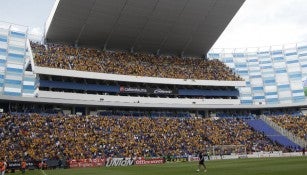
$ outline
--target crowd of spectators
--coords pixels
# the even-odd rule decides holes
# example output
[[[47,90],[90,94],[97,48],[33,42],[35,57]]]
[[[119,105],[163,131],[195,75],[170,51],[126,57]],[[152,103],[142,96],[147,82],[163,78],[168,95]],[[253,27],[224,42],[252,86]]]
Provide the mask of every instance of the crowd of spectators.
[[[303,139],[307,140],[307,116],[302,115],[294,116],[286,114],[282,115],[269,117],[273,120],[272,121],[276,123],[280,126],[291,132],[297,136]]]
[[[98,49],[90,48],[78,48],[63,44],[52,44],[42,45],[32,42],[31,45],[34,56],[34,62],[38,66],[74,70],[94,72],[126,75],[143,76],[169,78],[188,79],[221,80],[226,80],[231,81],[238,80],[242,80],[239,76],[233,73],[232,70],[223,63],[217,60],[207,60],[199,58],[181,58],[177,56],[158,56],[153,54],[141,53],[133,53],[117,51],[102,51]]]
[[[285,151],[285,149],[269,140],[263,134],[253,131],[242,119],[221,119],[215,120],[208,118],[176,118],[158,117],[154,118],[146,117],[131,117],[123,116],[119,117],[101,116],[64,116],[56,115],[44,116],[37,114],[3,114],[0,118],[0,157],[7,157],[7,159],[12,161],[22,159],[26,157],[37,160],[48,159],[54,159],[65,156],[68,159],[95,158],[107,157],[112,156],[116,157],[149,156],[177,156],[192,155],[201,150],[206,150],[210,151],[214,145],[244,145],[248,153],[256,151],[275,151],[280,150]],[[220,149],[218,154],[226,154],[227,150]]]

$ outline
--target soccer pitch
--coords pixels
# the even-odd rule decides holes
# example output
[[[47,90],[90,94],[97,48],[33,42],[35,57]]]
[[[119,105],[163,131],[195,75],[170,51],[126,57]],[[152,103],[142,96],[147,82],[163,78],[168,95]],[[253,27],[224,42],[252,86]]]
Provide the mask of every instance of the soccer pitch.
[[[132,166],[126,167],[106,167],[94,168],[72,169],[62,169],[39,171],[38,170],[25,172],[30,175],[99,175],[195,175],[199,174],[218,175],[287,175],[291,174],[296,175],[307,175],[307,157],[292,157],[290,158],[276,158],[254,159],[223,160],[218,160],[206,162],[208,172],[204,173],[203,171],[199,172],[196,172],[198,162],[170,163],[159,165]]]

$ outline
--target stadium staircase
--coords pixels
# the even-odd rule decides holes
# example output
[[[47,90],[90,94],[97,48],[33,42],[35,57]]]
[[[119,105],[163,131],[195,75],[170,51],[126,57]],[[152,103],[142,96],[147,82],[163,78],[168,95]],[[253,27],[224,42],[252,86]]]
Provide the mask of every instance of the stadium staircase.
[[[284,146],[292,149],[296,149],[300,148],[300,146],[292,141],[288,138],[277,131],[262,119],[256,119],[252,120],[247,120],[247,123],[253,128],[257,131],[262,132],[270,139],[273,141],[278,143]]]

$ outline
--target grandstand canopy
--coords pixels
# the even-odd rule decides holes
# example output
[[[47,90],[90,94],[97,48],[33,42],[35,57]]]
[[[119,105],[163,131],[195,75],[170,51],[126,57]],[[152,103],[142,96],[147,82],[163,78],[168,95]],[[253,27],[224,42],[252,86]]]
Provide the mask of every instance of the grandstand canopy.
[[[81,46],[105,48],[109,50],[129,50],[165,54],[183,54],[189,56],[200,56],[205,54],[211,48],[245,0],[57,0],[53,9],[46,23],[46,40],[49,42],[60,42],[72,44],[77,44]]]

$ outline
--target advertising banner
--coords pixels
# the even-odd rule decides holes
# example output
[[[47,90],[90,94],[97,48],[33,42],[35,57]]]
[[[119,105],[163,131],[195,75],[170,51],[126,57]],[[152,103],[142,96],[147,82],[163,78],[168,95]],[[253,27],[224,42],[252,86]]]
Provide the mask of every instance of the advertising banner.
[[[199,157],[195,156],[189,156],[188,159],[188,161],[193,161],[191,162],[195,161],[199,161],[200,160]],[[205,156],[204,159],[206,161],[208,161],[209,160],[208,156]],[[210,160],[211,159],[212,156],[210,156]]]
[[[72,168],[91,167],[95,167],[104,166],[105,164],[105,159],[99,158],[96,159],[73,159],[69,161],[69,167]]]
[[[162,89],[158,88],[156,89],[149,89],[149,93],[152,94],[175,94],[174,90]]]
[[[130,159],[120,158],[109,158],[106,163],[106,167],[110,167],[123,166],[130,166],[134,164],[134,160],[129,158]]]
[[[144,94],[148,93],[147,89],[143,88],[131,87],[120,86],[120,93],[133,93],[140,94]]]
[[[120,93],[126,93],[143,94],[160,94],[160,95],[164,94],[168,94],[173,95],[171,94],[175,94],[179,93],[175,90],[166,89],[156,88],[146,88],[130,87],[120,86]]]
[[[161,164],[165,163],[164,159],[162,158],[151,158],[147,159],[141,158],[142,159],[135,160],[135,165],[141,165],[156,164]]]
[[[22,168],[21,167],[21,162],[19,161],[15,161],[17,162],[7,162],[8,165],[7,168],[8,169],[14,170]],[[38,162],[31,161],[27,161],[26,164],[28,169],[35,169],[37,167],[38,163]]]

